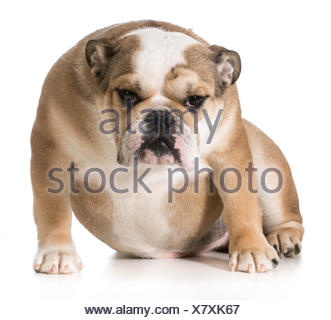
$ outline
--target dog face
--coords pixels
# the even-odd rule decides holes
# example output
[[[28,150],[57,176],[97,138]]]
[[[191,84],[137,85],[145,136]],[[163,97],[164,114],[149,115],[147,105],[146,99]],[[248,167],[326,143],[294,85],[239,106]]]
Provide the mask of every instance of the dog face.
[[[205,144],[206,116],[211,119],[223,105],[222,95],[225,88],[236,81],[240,73],[240,59],[237,53],[218,46],[208,46],[183,33],[164,31],[158,28],[146,28],[133,31],[115,39],[90,40],[86,46],[86,58],[92,73],[96,78],[104,99],[103,106],[117,111],[119,124],[116,138],[119,164],[132,165],[135,160],[151,164],[178,164],[187,169],[191,169],[194,157],[198,155]]]

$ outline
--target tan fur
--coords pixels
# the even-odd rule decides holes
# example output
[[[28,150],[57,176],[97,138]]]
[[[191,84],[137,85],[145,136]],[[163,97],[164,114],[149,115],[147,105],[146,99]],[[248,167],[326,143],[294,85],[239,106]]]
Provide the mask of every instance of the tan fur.
[[[115,249],[126,253],[144,257],[183,256],[195,253],[217,240],[214,232],[223,211],[229,235],[230,269],[244,271],[265,271],[272,268],[271,261],[277,259],[276,248],[281,255],[292,256],[294,251],[301,248],[303,229],[296,191],[289,167],[281,151],[265,134],[248,122],[242,119],[236,85],[225,88],[220,87],[212,52],[208,47],[208,43],[189,30],[163,22],[139,21],[110,27],[97,31],[83,39],[59,59],[49,73],[45,81],[31,138],[32,155],[31,162],[31,174],[34,196],[34,215],[38,232],[39,251],[34,268],[38,271],[51,273],[69,270],[58,261],[71,250],[73,268],[81,269],[81,263],[77,259],[71,236],[71,214],[72,210],[83,225],[98,238]],[[136,195],[131,192],[130,179],[123,176],[117,180],[118,184],[129,188],[129,194],[116,194],[107,188],[102,193],[92,194],[83,190],[83,174],[85,170],[95,167],[102,169],[108,178],[111,170],[120,166],[117,161],[119,142],[126,128],[126,116],[115,89],[120,88],[138,91],[144,101],[132,109],[132,119],[137,119],[140,111],[154,106],[155,92],[144,85],[144,79],[135,72],[135,54],[140,48],[139,37],[133,35],[125,37],[127,33],[137,29],[150,27],[159,28],[166,31],[183,33],[199,41],[184,52],[186,64],[175,65],[165,77],[161,92],[168,108],[186,111],[181,102],[189,95],[209,95],[205,106],[214,117],[220,105],[223,109],[222,117],[211,145],[206,145],[204,133],[196,135],[202,163],[208,165],[218,178],[223,169],[231,167],[238,169],[241,174],[243,187],[236,193],[227,193],[218,186],[214,193],[208,193],[209,180],[204,173],[199,176],[200,192],[194,194],[192,180],[185,193],[175,194],[173,203],[167,203],[165,172],[162,168],[153,168],[153,175],[146,180],[153,189],[153,195],[140,191]],[[93,76],[85,58],[85,46],[90,39],[108,39],[116,44],[121,53],[110,62],[111,72],[107,72],[101,82]],[[250,161],[259,165],[258,172],[268,167],[276,167],[282,172],[284,183],[282,190],[274,195],[264,195],[257,182],[258,193],[251,193],[247,188],[248,175],[245,169]],[[101,133],[99,127],[100,122],[108,117],[100,111],[111,107],[120,113],[120,134],[115,136]],[[47,178],[51,168],[61,168],[63,172],[54,174],[64,182],[64,190],[59,193],[51,193],[47,190],[58,186]],[[76,186],[81,192],[71,194],[68,168],[73,161],[80,171],[76,173]],[[185,123],[193,130],[193,118],[188,112],[184,117]],[[231,187],[236,183],[232,175],[227,175],[226,184]],[[198,117],[201,128],[206,127],[200,111]],[[101,181],[92,177],[92,186],[97,187]],[[59,258],[52,259],[54,251]],[[133,172],[129,167],[129,178]],[[178,179],[176,185],[182,182]]]

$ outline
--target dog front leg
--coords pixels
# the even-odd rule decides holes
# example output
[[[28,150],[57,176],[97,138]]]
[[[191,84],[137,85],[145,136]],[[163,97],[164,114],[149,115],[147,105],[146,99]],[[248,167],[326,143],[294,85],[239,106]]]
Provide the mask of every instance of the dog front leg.
[[[71,235],[71,225],[72,213],[69,198],[69,194],[66,187],[67,182],[65,178],[64,172],[55,174],[51,173],[53,178],[56,174],[56,181],[49,181],[49,173],[52,168],[46,165],[47,153],[38,153],[33,150],[31,164],[31,175],[34,198],[34,216],[37,227],[38,239],[38,250],[33,263],[33,267],[35,271],[49,274],[62,273],[71,273],[76,272],[82,269],[82,264],[80,259],[76,252]],[[52,156],[57,157],[53,154]]]
[[[256,272],[264,272],[272,269],[278,264],[279,258],[276,251],[268,242],[263,233],[262,224],[262,210],[258,200],[257,194],[251,191],[249,187],[249,175],[246,169],[251,159],[251,155],[246,135],[242,130],[242,134],[234,141],[233,146],[222,151],[215,151],[210,155],[209,162],[214,172],[214,182],[216,186],[224,204],[224,215],[225,221],[229,234],[229,246],[230,258],[229,265],[231,271]]]

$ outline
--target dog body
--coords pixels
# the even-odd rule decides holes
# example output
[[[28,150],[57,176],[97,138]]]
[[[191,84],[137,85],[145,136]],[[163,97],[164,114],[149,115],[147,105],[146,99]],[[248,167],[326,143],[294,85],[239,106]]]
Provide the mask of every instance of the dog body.
[[[36,271],[48,273],[71,273],[83,267],[71,239],[71,210],[90,232],[116,250],[136,256],[149,258],[182,257],[229,246],[231,270],[263,272],[272,269],[278,262],[278,254],[292,256],[300,251],[303,231],[297,196],[289,167],[280,150],[269,138],[252,124],[242,119],[235,82],[240,74],[240,59],[237,53],[217,46],[212,46],[189,30],[166,23],[151,21],[141,21],[112,26],[87,36],[58,60],[49,73],[45,81],[31,138],[32,152],[31,173],[34,196],[34,214],[38,232],[39,249],[35,258],[34,267]],[[280,178],[281,172],[281,188],[275,192]],[[238,175],[241,187],[237,191]]]

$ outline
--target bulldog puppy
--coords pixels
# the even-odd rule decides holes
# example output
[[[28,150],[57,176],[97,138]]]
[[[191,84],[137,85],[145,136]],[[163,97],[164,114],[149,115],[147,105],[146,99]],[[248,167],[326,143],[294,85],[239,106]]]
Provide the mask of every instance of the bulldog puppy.
[[[33,266],[35,271],[49,274],[78,272],[83,265],[76,252],[71,235],[72,210],[78,219],[91,233],[114,249],[137,257],[152,258],[170,258],[190,256],[222,248],[228,250],[230,255],[229,264],[231,271],[264,272],[272,269],[279,263],[279,256],[292,257],[300,252],[303,229],[296,190],[287,161],[273,141],[251,123],[243,119],[235,83],[240,74],[241,62],[237,53],[215,45],[210,45],[191,31],[168,23],[152,21],[140,21],[115,25],[95,32],[80,41],[56,62],[45,80],[31,137],[31,175],[34,198],[34,214],[38,235],[38,249]]]

